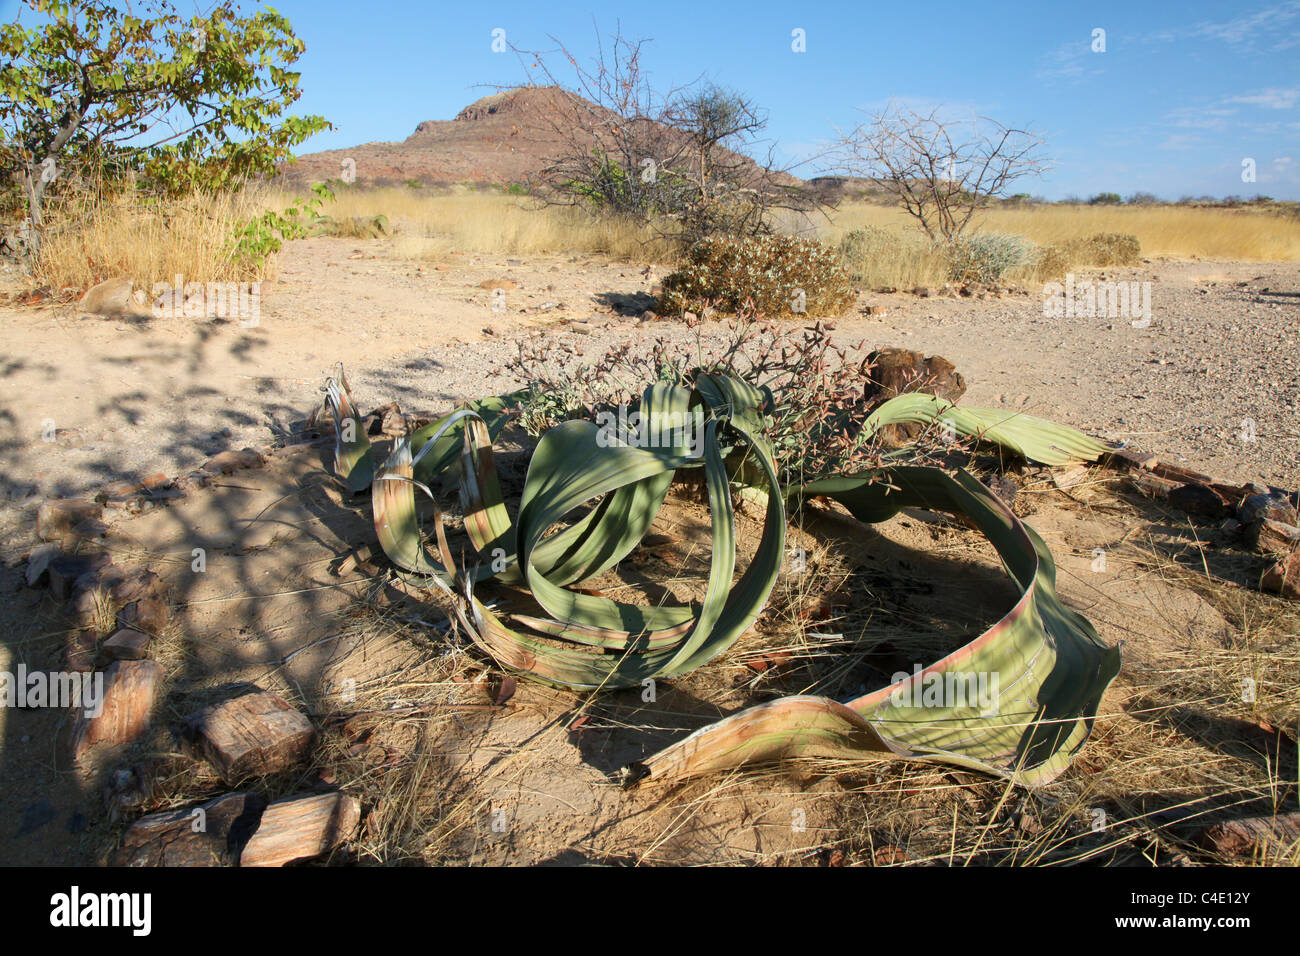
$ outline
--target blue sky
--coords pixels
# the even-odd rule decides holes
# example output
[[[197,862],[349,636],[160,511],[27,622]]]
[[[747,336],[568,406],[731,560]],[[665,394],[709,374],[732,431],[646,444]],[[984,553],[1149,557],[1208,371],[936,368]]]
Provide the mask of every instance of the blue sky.
[[[1148,191],[1173,200],[1184,194],[1256,194],[1300,200],[1300,0],[1251,2],[923,3],[809,2],[710,3],[663,0],[618,7],[562,2],[448,4],[392,0],[282,0],[274,6],[289,17],[308,48],[299,64],[305,94],[297,109],[325,115],[337,128],[304,144],[305,152],[406,137],[421,119],[448,119],[474,98],[525,79],[516,56],[491,52],[492,30],[503,28],[510,43],[524,49],[553,49],[552,35],[583,57],[593,49],[593,16],[602,31],[649,38],[645,61],[657,85],[675,85],[701,76],[746,92],[770,113],[769,135],[788,159],[810,156],[835,130],[861,120],[860,111],[896,99],[912,105],[942,105],[960,115],[975,112],[1009,124],[1029,124],[1046,138],[1055,169],[1021,188],[1048,197]],[[791,32],[805,30],[806,52],[791,51]],[[1256,182],[1242,182],[1242,162],[1254,159]],[[1105,30],[1105,52],[1092,52],[1095,29]]]

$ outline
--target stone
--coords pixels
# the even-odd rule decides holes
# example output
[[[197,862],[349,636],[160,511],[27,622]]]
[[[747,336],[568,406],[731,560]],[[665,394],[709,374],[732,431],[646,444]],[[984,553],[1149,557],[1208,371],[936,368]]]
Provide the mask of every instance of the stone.
[[[899,348],[889,348],[870,352],[866,358],[872,369],[864,386],[865,397],[875,400],[877,404],[904,393],[923,391],[955,403],[965,392],[966,386],[963,378],[950,361],[939,356],[925,357],[923,353]],[[919,424],[889,425],[879,431],[882,439],[886,444],[897,444],[917,438],[926,427]]]
[[[245,448],[237,451],[229,450],[218,454],[207,460],[202,466],[202,470],[210,474],[230,474],[236,471],[260,467],[265,463],[262,456],[257,450],[250,448]]]
[[[239,862],[241,852],[258,827],[266,807],[265,799],[255,793],[229,793],[197,806],[152,814],[136,820],[124,834],[121,845],[110,859],[110,865],[128,867],[161,867],[234,866]]]
[[[47,582],[49,577],[48,573],[51,562],[63,554],[58,545],[51,543],[46,543],[37,547],[28,555],[25,573],[25,580],[28,587],[36,588]]]
[[[147,658],[147,649],[151,639],[150,635],[141,631],[124,628],[116,632],[101,644],[101,653],[107,660],[141,660]]]
[[[1229,502],[1207,485],[1196,483],[1184,483],[1170,492],[1168,498],[1170,505],[1188,513],[1213,518],[1223,518],[1231,514],[1232,510]]]
[[[1261,519],[1269,519],[1286,524],[1293,525],[1300,524],[1300,518],[1288,495],[1282,492],[1271,491],[1264,493],[1256,493],[1246,496],[1238,508],[1238,520],[1248,526]]]
[[[1245,527],[1244,541],[1251,549],[1268,554],[1287,555],[1300,546],[1300,528],[1292,525],[1266,518],[1262,518]]]
[[[1276,563],[1263,574],[1260,585],[1262,590],[1272,592],[1293,600],[1300,599],[1300,550],[1296,550]]]
[[[1272,851],[1285,853],[1300,840],[1300,811],[1265,816],[1241,818],[1201,828],[1197,835],[1197,842],[1203,846],[1219,853],[1234,856],[1250,855]]]
[[[1132,482],[1141,492],[1149,497],[1167,498],[1176,489],[1182,486],[1181,482],[1163,478],[1151,473],[1139,473],[1131,476]]]
[[[163,675],[161,666],[150,660],[116,661],[103,672],[103,695],[102,706],[97,716],[88,717],[83,710],[79,710],[73,738],[73,753],[79,760],[88,748],[97,744],[118,745],[132,742],[142,735],[149,726]]]
[[[273,774],[289,768],[306,757],[315,739],[315,731],[309,719],[276,694],[256,687],[246,692],[206,708],[190,716],[186,722],[199,752],[230,786],[250,776]]]
[[[77,305],[82,313],[99,315],[119,315],[134,314],[139,310],[132,296],[133,280],[126,278],[112,278],[99,283],[89,288]]]
[[[84,589],[87,582],[93,582],[111,566],[111,559],[104,553],[86,554],[68,554],[60,553],[48,562],[48,578],[52,597],[57,601],[66,601],[73,597],[79,585]]]
[[[154,636],[161,634],[169,620],[169,611],[166,605],[150,597],[142,597],[126,605],[116,616],[118,629],[133,629]]]
[[[385,422],[395,415],[400,417],[402,414],[399,403],[390,402],[373,410],[360,421],[367,435],[376,436],[383,434]]]
[[[871,351],[867,357],[871,370],[868,387],[868,396],[880,396],[881,402],[907,392],[924,391],[950,401],[958,400],[967,391],[964,379],[951,362],[940,356],[925,357],[924,353],[898,348]]]
[[[45,541],[54,541],[61,540],[85,521],[97,521],[101,518],[103,509],[97,502],[86,499],[49,499],[41,504],[37,512],[36,529],[38,537]]]
[[[349,839],[356,833],[360,820],[360,805],[356,798],[343,793],[335,792],[315,795],[294,796],[270,803],[263,812],[260,823],[240,854],[240,867],[273,867],[313,858],[328,852]]]
[[[1089,479],[1090,471],[1086,465],[1076,465],[1062,470],[1054,470],[1050,473],[1054,484],[1060,491],[1068,491],[1082,485]]]

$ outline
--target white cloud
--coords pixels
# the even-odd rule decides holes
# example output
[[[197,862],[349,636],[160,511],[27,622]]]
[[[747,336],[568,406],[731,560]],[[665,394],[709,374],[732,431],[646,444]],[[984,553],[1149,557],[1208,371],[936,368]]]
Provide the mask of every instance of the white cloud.
[[[1294,45],[1300,33],[1293,29],[1286,29],[1287,25],[1300,18],[1300,0],[1289,0],[1289,2],[1273,5],[1239,17],[1219,23],[1201,22],[1192,29],[1191,36],[1215,39],[1231,44],[1240,45],[1252,44],[1257,38],[1271,37],[1275,42],[1275,49],[1284,49]]]
[[[1184,129],[1203,129],[1222,130],[1228,127],[1228,118],[1236,114],[1237,109],[1220,106],[1195,107],[1176,107],[1165,115],[1165,119],[1170,125]]]
[[[1269,88],[1254,93],[1229,98],[1224,102],[1255,105],[1271,109],[1292,109],[1300,99],[1300,88]]]
[[[1104,72],[1105,53],[1093,53],[1089,37],[1067,43],[1039,56],[1038,60],[1039,66],[1034,75],[1040,79],[1080,79],[1086,75],[1094,75]]]

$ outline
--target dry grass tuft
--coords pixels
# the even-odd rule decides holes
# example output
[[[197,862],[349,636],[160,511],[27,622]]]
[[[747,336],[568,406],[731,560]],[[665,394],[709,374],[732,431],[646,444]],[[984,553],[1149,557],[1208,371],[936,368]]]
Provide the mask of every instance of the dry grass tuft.
[[[239,226],[268,209],[266,195],[254,189],[238,193],[196,194],[174,200],[149,200],[128,194],[111,196],[88,191],[64,193],[46,214],[49,231],[43,243],[33,278],[46,288],[83,290],[104,279],[122,277],[134,279],[136,287],[148,291],[156,282],[172,283],[178,274],[187,282],[248,281],[274,277],[274,262],[257,271],[241,261],[232,246],[232,238]]]
[[[497,192],[457,188],[443,192],[417,191],[397,186],[367,190],[343,189],[321,212],[339,221],[384,216],[394,232],[393,250],[399,257],[417,260],[438,260],[453,251],[498,255],[597,254],[634,261],[670,261],[675,247],[645,229],[621,220],[595,218],[575,208],[546,206],[534,199]]]

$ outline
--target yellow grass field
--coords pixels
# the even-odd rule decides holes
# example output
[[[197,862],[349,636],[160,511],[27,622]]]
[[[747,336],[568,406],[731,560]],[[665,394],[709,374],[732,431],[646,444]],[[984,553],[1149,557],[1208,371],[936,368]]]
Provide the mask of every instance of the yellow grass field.
[[[575,208],[546,206],[531,197],[458,188],[448,192],[422,192],[401,186],[362,191],[342,191],[323,212],[337,220],[385,215],[394,231],[394,250],[397,255],[414,259],[437,259],[452,251],[489,254],[524,255],[572,253],[605,255],[632,260],[663,260],[671,257],[671,247],[648,230],[615,220],[597,219]]]
[[[61,227],[52,230],[42,251],[37,278],[45,287],[83,289],[108,276],[129,276],[146,285],[181,273],[194,282],[274,277],[274,256],[253,276],[231,254],[231,237],[239,224],[269,209],[284,209],[301,197],[275,188],[258,187],[233,195],[188,197],[174,202],[144,205],[137,200],[80,198],[50,212],[50,219]],[[340,224],[382,215],[387,219],[394,256],[417,261],[440,260],[452,251],[519,256],[550,254],[601,255],[628,261],[670,263],[676,254],[673,245],[646,228],[615,220],[595,218],[576,208],[547,206],[532,197],[462,187],[423,191],[401,186],[366,190],[344,189],[320,211]],[[1042,206],[990,210],[972,224],[977,231],[1017,234],[1043,247],[1102,233],[1136,234],[1144,256],[1260,261],[1300,262],[1300,220],[1263,210],[1159,206]],[[852,201],[806,229],[832,243],[851,230],[872,226],[896,232],[899,240],[874,253],[871,261],[849,263],[852,273],[867,287],[931,285],[947,281],[945,258],[926,243],[919,227],[899,208]],[[1007,275],[1013,281],[1043,280],[1042,270],[1021,269]]]
[[[979,231],[1018,234],[1042,246],[1101,233],[1131,233],[1139,238],[1144,255],[1180,258],[1212,258],[1242,261],[1277,261],[1300,262],[1300,218],[1282,216],[1263,210],[1168,206],[1098,206],[1049,205],[991,210],[978,216],[971,225]],[[848,203],[837,210],[824,234],[830,239],[864,225],[896,228],[905,233],[920,232],[913,219],[901,209],[866,203]]]

